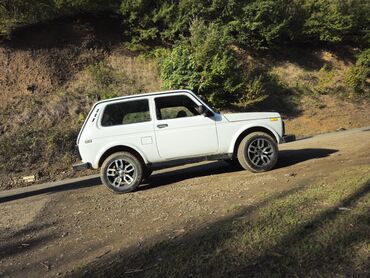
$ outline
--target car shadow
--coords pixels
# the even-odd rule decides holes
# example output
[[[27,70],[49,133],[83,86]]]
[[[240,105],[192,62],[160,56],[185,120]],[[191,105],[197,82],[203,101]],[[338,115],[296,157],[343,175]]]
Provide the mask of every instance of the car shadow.
[[[139,187],[138,191],[146,190],[161,186],[167,185],[178,182],[193,178],[220,174],[240,171],[243,170],[223,161],[214,161],[207,163],[203,164],[199,164],[180,169],[173,170],[169,169],[168,171],[159,173],[155,173],[145,182]]]
[[[17,193],[8,196],[2,197],[0,197],[0,204],[6,202],[10,201],[24,198],[47,193],[53,193],[63,191],[74,190],[86,187],[96,186],[101,184],[101,181],[99,177],[94,176],[94,177],[80,181],[75,181],[62,184],[55,186],[35,189],[35,190]],[[27,190],[27,188],[24,189]]]
[[[216,161],[204,164],[196,165],[181,169],[171,170],[161,173],[155,173],[145,182],[140,186],[138,190],[146,190],[161,186],[167,185],[189,179],[199,177],[235,172],[244,170],[241,167],[235,166],[223,161]],[[334,149],[314,148],[306,148],[308,149],[290,150],[283,150],[279,152],[279,159],[275,168],[275,169],[287,167],[309,160],[327,157],[338,151]]]
[[[192,166],[174,170],[170,168],[166,172],[155,173],[145,182],[138,188],[138,191],[146,190],[194,178],[242,171],[241,167],[234,166],[224,161],[213,161],[213,162],[198,164]],[[275,168],[275,169],[287,167],[309,160],[327,157],[338,151],[334,149],[312,148],[306,148],[308,149],[290,150],[283,150],[279,152],[279,159]],[[30,191],[18,193],[0,198],[0,203],[6,202],[42,194],[49,193],[53,193],[63,191],[80,189],[80,188],[96,186],[101,184],[101,179],[95,176],[78,182],[71,182],[51,187],[40,188]]]
[[[305,148],[307,149],[291,150],[283,150],[279,151],[279,159],[275,168],[281,168],[290,166],[309,160],[327,157],[334,153],[338,152],[339,151],[335,149],[313,148]]]

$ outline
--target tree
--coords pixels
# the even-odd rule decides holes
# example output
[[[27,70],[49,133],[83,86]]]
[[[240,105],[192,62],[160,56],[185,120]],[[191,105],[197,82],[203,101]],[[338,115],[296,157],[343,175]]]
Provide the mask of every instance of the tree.
[[[193,90],[197,93],[204,96],[216,107],[222,108],[233,103],[240,103],[244,104],[255,98],[260,96],[263,92],[263,88],[256,83],[254,79],[248,80],[246,70],[235,52],[232,48],[232,40],[226,29],[214,23],[207,25],[203,21],[195,20],[190,28],[190,37],[182,40],[171,50],[167,50],[160,60],[160,72],[164,88],[172,89],[177,88],[185,88]]]
[[[293,36],[293,31],[296,27],[291,24],[297,12],[296,6],[293,0],[284,1],[280,0],[256,0],[243,6],[242,13],[236,19],[229,24],[235,35],[239,43],[245,46],[260,49],[267,49],[279,43],[290,40]]]
[[[344,10],[345,2],[336,0],[307,0],[306,5],[308,16],[304,25],[303,33],[306,37],[306,40],[311,40],[332,43],[340,43],[352,28],[353,24],[353,15],[345,14]]]
[[[356,63],[349,71],[346,77],[346,83],[357,93],[368,95],[370,96],[370,86],[369,82],[370,76],[370,49],[365,49],[358,57]]]

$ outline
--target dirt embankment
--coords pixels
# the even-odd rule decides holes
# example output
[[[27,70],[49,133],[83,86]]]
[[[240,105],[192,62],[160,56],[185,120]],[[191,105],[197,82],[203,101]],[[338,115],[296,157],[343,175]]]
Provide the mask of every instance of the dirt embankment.
[[[132,93],[135,89],[139,91],[159,89],[159,83],[155,66],[152,62],[137,57],[122,48],[122,32],[119,18],[80,17],[76,18],[66,18],[21,29],[12,34],[11,39],[3,39],[0,43],[0,145],[0,189],[28,185],[21,182],[22,176],[34,176],[38,182],[60,179],[74,175],[70,166],[78,159],[72,150],[80,127],[92,104],[111,91],[112,87],[109,83],[106,88],[101,85],[102,81],[107,80],[122,89],[122,94]],[[111,76],[121,80],[112,80]],[[118,76],[115,71],[121,72]]]

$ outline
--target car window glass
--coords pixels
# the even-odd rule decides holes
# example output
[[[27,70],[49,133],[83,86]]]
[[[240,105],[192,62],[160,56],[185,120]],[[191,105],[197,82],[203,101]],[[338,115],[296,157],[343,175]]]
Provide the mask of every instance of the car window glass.
[[[122,102],[110,104],[106,106],[102,119],[101,124],[103,126],[110,126],[128,124],[144,122],[150,121],[149,105],[147,99],[142,99],[144,100],[139,100]]]
[[[177,95],[179,96],[160,97],[155,99],[157,119],[170,119],[186,117],[190,117],[200,115],[197,109],[198,105],[192,100],[188,97],[184,95]]]

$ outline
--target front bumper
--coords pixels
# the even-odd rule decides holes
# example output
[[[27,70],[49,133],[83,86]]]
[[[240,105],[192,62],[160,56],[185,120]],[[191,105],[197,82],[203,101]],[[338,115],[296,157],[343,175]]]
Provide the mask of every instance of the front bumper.
[[[87,169],[91,169],[92,168],[90,163],[84,163],[82,162],[80,163],[75,164],[71,167],[73,167],[73,170],[78,171]]]

